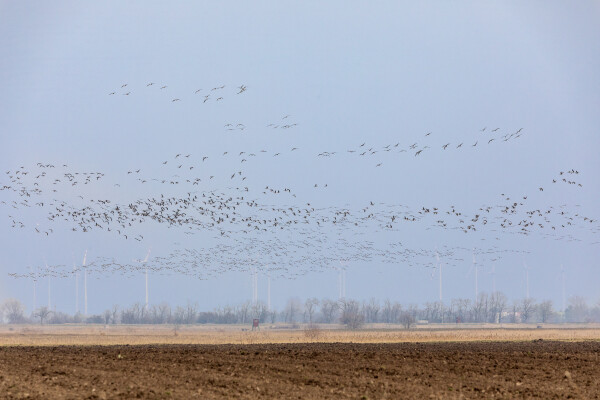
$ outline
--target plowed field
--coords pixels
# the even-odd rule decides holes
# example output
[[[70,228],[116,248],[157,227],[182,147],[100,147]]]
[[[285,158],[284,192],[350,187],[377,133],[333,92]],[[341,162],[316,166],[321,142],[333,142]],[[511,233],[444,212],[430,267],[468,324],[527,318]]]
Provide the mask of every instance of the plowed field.
[[[522,342],[420,343],[373,344],[331,343],[228,345],[175,345],[0,347],[0,398],[146,398],[155,399],[178,398],[250,398],[286,398],[309,399],[344,398],[352,399],[453,398],[600,398],[600,342],[559,342],[538,340]]]

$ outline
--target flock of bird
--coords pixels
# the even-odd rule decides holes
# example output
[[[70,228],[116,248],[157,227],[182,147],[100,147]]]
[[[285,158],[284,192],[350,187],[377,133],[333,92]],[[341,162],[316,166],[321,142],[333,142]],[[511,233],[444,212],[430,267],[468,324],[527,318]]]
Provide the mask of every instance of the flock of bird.
[[[202,100],[202,104],[211,101],[217,102],[222,101],[225,97],[226,84],[207,89],[199,88],[189,94],[197,97],[199,96]],[[122,83],[119,88],[108,93],[109,96],[119,95],[130,96],[141,92],[133,91],[128,83]],[[163,93],[168,97],[167,94],[170,91],[167,84],[157,84],[153,82],[150,82],[145,85],[146,90],[157,90]],[[246,86],[242,84],[234,89],[234,94],[239,95],[243,93],[247,90]],[[174,97],[170,97],[172,103],[181,101],[181,97]]]
[[[274,276],[291,278],[308,273],[343,267],[340,263],[373,261],[431,268],[433,257],[440,256],[450,265],[464,261],[464,252],[488,256],[494,261],[513,250],[497,247],[505,234],[525,235],[538,234],[555,240],[580,241],[577,230],[585,230],[597,235],[600,231],[597,219],[579,212],[579,206],[560,205],[540,207],[527,201],[529,194],[509,195],[503,193],[491,202],[471,210],[462,210],[452,205],[422,205],[417,207],[373,201],[346,206],[319,206],[309,199],[300,200],[293,186],[255,185],[245,166],[260,159],[269,163],[293,155],[332,159],[339,157],[373,157],[376,168],[383,165],[381,154],[412,154],[413,161],[429,151],[455,151],[516,140],[524,134],[522,128],[511,130],[484,127],[477,132],[474,142],[435,143],[436,135],[429,131],[418,140],[405,143],[397,142],[379,146],[363,143],[341,151],[321,151],[315,155],[297,147],[274,150],[260,148],[244,151],[227,150],[212,154],[177,153],[150,166],[125,170],[112,181],[110,174],[99,171],[75,171],[66,164],[39,163],[5,171],[0,178],[0,208],[6,208],[10,227],[45,237],[67,231],[77,233],[104,232],[126,240],[144,243],[145,227],[150,225],[179,230],[186,235],[211,234],[216,245],[203,248],[177,248],[165,256],[156,256],[146,262],[123,262],[110,257],[100,256],[86,265],[87,270],[99,274],[134,274],[145,268],[158,273],[182,274],[204,278],[210,278],[228,271],[243,271],[257,267]],[[439,250],[409,248],[396,240],[384,246],[371,239],[373,235],[392,235],[416,228],[456,231],[466,234],[486,233],[479,239],[495,241],[485,249],[441,246]],[[12,277],[40,278],[46,276],[65,277],[79,270],[64,264],[31,268],[27,273],[10,273]],[[223,100],[226,96],[226,84],[206,89],[191,90],[189,96],[201,96],[202,102]],[[577,169],[558,172],[551,182],[582,188]],[[264,126],[270,129],[288,129],[299,125],[285,114],[278,122]],[[122,201],[119,197],[130,196],[133,182],[146,186],[150,194]],[[108,95],[133,95],[127,83]],[[143,90],[167,91],[168,86],[149,82]],[[229,130],[246,130],[244,123],[227,122],[223,127]],[[235,88],[232,95],[242,95],[248,88],[242,85]],[[544,192],[544,185],[531,187],[531,192]],[[329,186],[319,181],[312,186],[323,190]],[[112,193],[101,198],[87,193]],[[211,164],[216,158],[220,162],[216,168]],[[181,97],[173,97],[172,102],[181,101]],[[113,193],[120,188],[126,193]]]

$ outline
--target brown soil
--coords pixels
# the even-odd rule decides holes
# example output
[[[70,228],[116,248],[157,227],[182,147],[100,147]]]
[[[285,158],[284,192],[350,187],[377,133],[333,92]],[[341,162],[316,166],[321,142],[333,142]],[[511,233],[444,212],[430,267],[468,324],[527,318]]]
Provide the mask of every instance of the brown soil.
[[[535,341],[529,342],[359,344],[320,343],[308,344],[88,346],[0,347],[0,398],[148,398],[152,399],[181,398],[294,398],[303,399],[346,398],[353,399],[450,398],[600,398],[600,342],[559,342]]]

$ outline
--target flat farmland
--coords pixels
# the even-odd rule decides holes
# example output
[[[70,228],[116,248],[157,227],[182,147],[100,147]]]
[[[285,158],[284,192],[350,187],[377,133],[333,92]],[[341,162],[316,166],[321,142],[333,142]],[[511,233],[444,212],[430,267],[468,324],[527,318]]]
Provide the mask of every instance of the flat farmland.
[[[542,339],[533,341],[486,342],[336,343],[226,344],[219,345],[191,344],[158,345],[0,346],[0,398],[117,399],[144,398],[154,399],[187,398],[211,399],[224,398],[257,399],[264,398],[331,399],[413,399],[432,398],[449,399],[472,398],[600,398],[600,341],[547,341]]]
[[[397,325],[375,324],[356,331],[345,330],[339,325],[322,325],[313,330],[304,325],[296,326],[278,324],[270,326],[264,326],[258,331],[252,331],[245,325],[194,325],[190,326],[152,325],[59,325],[55,326],[23,325],[0,325],[0,346],[114,345],[173,344],[264,344],[287,343],[384,343],[469,341],[529,341],[536,340],[573,341],[600,340],[600,325],[596,324],[574,326],[556,325],[546,325],[539,328],[534,325],[519,325],[507,324],[503,326],[478,324],[457,326],[439,325],[418,326],[410,330],[406,330]]]

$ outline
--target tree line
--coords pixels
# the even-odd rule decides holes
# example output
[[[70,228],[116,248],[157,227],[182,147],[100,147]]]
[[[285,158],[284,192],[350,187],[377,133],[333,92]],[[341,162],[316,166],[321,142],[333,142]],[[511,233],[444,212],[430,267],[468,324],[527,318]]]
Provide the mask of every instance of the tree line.
[[[351,329],[357,329],[366,323],[402,324],[406,329],[417,323],[570,323],[600,322],[600,301],[593,306],[580,296],[571,297],[564,312],[557,311],[551,300],[537,301],[531,297],[510,302],[502,292],[480,293],[476,300],[457,298],[448,302],[427,302],[419,306],[415,304],[404,305],[388,300],[380,301],[374,298],[362,302],[352,299],[325,299],[309,298],[303,301],[298,298],[290,298],[280,311],[268,309],[267,304],[247,302],[238,305],[219,307],[211,311],[202,311],[197,303],[189,301],[183,306],[172,307],[167,303],[146,306],[139,303],[123,308],[116,305],[100,314],[84,316],[80,313],[70,314],[41,307],[26,315],[24,306],[18,299],[8,299],[0,307],[0,321],[11,324],[23,324],[30,323],[53,324],[79,323],[100,324],[248,324],[257,318],[262,323],[287,323],[292,324],[305,323],[342,324]]]

